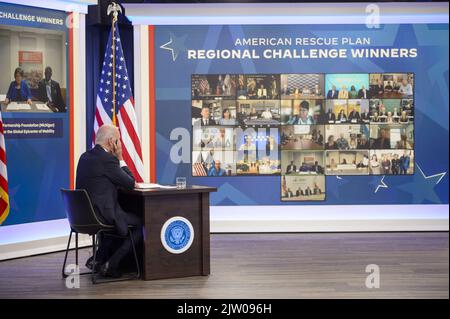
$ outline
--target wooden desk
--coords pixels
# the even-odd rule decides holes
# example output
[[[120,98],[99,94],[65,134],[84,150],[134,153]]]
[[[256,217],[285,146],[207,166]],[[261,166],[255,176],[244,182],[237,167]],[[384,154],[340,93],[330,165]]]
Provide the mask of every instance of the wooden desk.
[[[210,275],[210,231],[209,208],[209,193],[217,191],[217,188],[198,186],[189,186],[185,189],[160,189],[119,191],[119,201],[124,210],[142,216],[144,225],[143,264],[143,279],[147,280],[202,275]],[[175,216],[185,218],[192,225],[193,235],[193,242],[186,251],[179,253],[171,252],[165,248],[162,234],[163,228],[167,221]]]
[[[376,94],[371,97],[373,99],[411,99],[412,97],[412,96],[404,94],[399,93],[396,91],[392,91],[390,92],[386,91],[382,94]]]
[[[311,139],[288,139],[285,144],[281,144],[281,150],[322,150],[324,149],[324,145],[315,142]]]
[[[10,102],[10,104],[6,105],[4,103],[0,103],[2,113],[3,112],[11,112],[34,113],[50,113],[57,112],[57,110],[53,109],[48,106],[43,102],[37,101],[32,101],[32,105],[29,105],[25,102]]]

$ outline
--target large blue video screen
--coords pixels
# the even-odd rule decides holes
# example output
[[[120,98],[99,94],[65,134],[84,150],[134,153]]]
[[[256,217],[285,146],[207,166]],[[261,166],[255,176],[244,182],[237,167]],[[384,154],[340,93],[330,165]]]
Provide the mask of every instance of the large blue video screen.
[[[369,29],[366,25],[259,25],[155,26],[155,65],[156,97],[157,178],[159,183],[173,183],[177,176],[185,176],[190,184],[218,186],[218,192],[211,195],[212,205],[219,205],[428,204],[448,203],[448,34],[448,24],[389,24]],[[335,39],[331,45],[320,45],[319,39]],[[206,126],[201,120],[205,113],[211,121]],[[306,198],[304,194],[317,195]],[[299,118],[302,111],[306,117]]]

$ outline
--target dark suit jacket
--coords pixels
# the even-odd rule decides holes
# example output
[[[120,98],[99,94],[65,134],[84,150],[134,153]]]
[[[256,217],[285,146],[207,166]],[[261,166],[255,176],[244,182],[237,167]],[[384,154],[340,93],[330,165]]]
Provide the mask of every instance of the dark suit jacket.
[[[376,85],[371,86],[371,96],[373,97],[378,96],[384,94],[384,87],[381,85],[380,87],[378,84]]]
[[[354,119],[357,119],[355,120],[360,121],[361,119],[359,112],[355,111],[354,111],[350,112],[350,113],[348,117],[349,122],[350,121]]]
[[[368,99],[369,97],[369,90],[366,89],[366,90],[365,94],[366,92],[365,96],[366,95],[364,98],[364,92],[361,88],[358,92],[358,98],[363,99]]]
[[[361,120],[370,120],[370,116],[369,114],[364,112],[365,113],[361,113]]]
[[[392,159],[391,164],[391,168],[393,172],[398,172],[399,168],[401,163],[400,164],[400,159]]]
[[[292,164],[288,165],[286,169],[286,173],[290,172],[291,173],[296,171],[296,165],[290,165]]]
[[[118,203],[118,188],[134,189],[135,180],[130,170],[126,167],[121,167],[118,159],[113,155],[105,151],[100,145],[96,145],[94,148],[82,154],[79,160],[77,169],[76,184],[76,189],[85,189],[89,195],[95,210],[99,217],[104,223],[117,226],[115,227],[121,235],[126,235],[128,226],[122,215],[125,213]]]
[[[215,122],[216,121],[210,118],[208,121],[208,126],[215,125],[217,125],[217,123]],[[201,125],[199,126],[207,126],[205,125],[204,125],[203,120],[201,117],[199,120]]]
[[[339,91],[338,90],[334,91],[334,95],[332,91],[333,90],[329,90],[327,94],[327,98],[330,99],[337,99],[339,94]]]
[[[336,117],[334,113],[325,113],[324,116],[324,122],[327,123],[329,122],[327,121],[335,121],[336,119]]]
[[[50,80],[51,94],[52,102],[59,112],[65,112],[66,109],[64,103],[61,93],[61,89],[60,88],[59,83],[53,80]],[[39,82],[38,86],[39,98],[42,102],[48,102],[49,100],[47,94],[46,86],[46,82],[44,78]]]
[[[390,143],[390,139],[389,138],[385,138],[384,141],[380,138],[376,138],[378,139],[375,139],[372,145],[372,148],[377,149],[390,149],[391,147]]]

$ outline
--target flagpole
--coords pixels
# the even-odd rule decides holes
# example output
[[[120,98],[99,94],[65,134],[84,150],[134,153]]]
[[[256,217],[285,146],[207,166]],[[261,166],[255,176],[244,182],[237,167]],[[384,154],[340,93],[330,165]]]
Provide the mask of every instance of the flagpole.
[[[116,12],[113,16],[112,25],[112,56],[113,54],[112,60],[112,64],[113,64],[112,68],[113,84],[113,88],[112,92],[113,100],[112,99],[113,105],[113,125],[117,126],[116,125],[116,90],[115,71],[116,66],[115,59],[115,45],[116,47],[115,40],[115,22],[117,21]]]
[[[112,75],[113,79],[112,84],[112,101],[113,105],[112,116],[113,125],[115,126],[117,125],[116,114],[116,64],[115,62],[116,58],[115,49],[116,51],[115,32],[115,27],[116,29],[115,23],[117,22],[118,12],[121,12],[121,7],[114,2],[113,2],[108,6],[107,13],[109,16],[112,12],[113,13],[112,22]]]

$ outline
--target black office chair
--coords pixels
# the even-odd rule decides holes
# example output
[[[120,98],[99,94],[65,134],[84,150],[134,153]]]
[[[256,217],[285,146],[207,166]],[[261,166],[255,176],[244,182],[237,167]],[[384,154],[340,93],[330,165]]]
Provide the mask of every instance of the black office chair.
[[[121,236],[115,233],[115,227],[112,225],[107,225],[103,223],[98,219],[86,190],[82,189],[73,190],[61,189],[66,212],[70,224],[71,230],[66,250],[62,271],[62,277],[66,279],[68,275],[65,273],[65,269],[67,258],[73,232],[76,236],[75,247],[76,264],[78,267],[78,234],[87,234],[92,236],[93,254],[92,271],[88,272],[80,273],[80,275],[91,274],[93,284],[98,283],[95,274],[96,257],[98,244],[98,239],[100,234],[122,238],[129,237],[131,241],[134,257],[136,264],[136,275],[133,277],[136,279],[140,278],[140,269],[133,237],[130,230],[132,226],[129,227],[127,236]],[[121,278],[119,279],[98,281],[99,282],[109,282],[127,280],[132,278]]]

